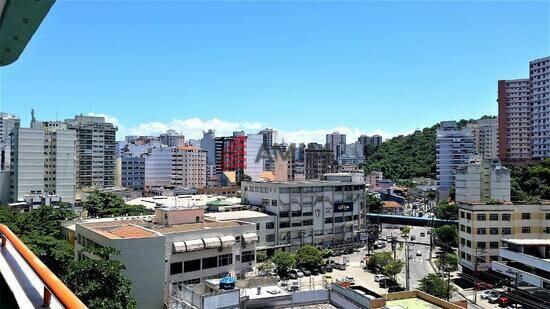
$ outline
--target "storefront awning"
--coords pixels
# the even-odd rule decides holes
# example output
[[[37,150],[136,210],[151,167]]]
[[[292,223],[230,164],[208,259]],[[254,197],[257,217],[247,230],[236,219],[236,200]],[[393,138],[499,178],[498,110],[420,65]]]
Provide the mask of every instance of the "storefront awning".
[[[204,249],[204,244],[202,239],[196,239],[192,240],[187,240],[185,241],[186,249],[187,252],[191,251],[195,251]]]
[[[176,253],[182,253],[186,251],[186,247],[184,242],[173,242],[173,252]]]
[[[258,237],[256,233],[246,233],[242,235],[243,239],[245,243],[245,244],[256,243],[258,242]]]
[[[221,236],[220,238],[223,247],[229,247],[233,246],[236,242],[235,237],[233,236]]]
[[[203,239],[205,246],[207,249],[212,248],[218,248],[222,246],[221,241],[219,237],[211,237],[207,238],[203,238]]]

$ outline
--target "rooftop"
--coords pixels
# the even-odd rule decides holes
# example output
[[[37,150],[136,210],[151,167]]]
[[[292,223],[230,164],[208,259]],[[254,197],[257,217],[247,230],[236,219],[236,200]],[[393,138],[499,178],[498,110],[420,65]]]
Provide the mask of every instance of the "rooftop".
[[[400,208],[404,207],[400,204],[394,201],[384,201],[383,204],[384,204],[383,207],[390,208]]]
[[[243,181],[242,184],[266,184],[270,185],[275,184],[280,185],[297,187],[304,186],[323,186],[344,185],[364,185],[364,183],[360,182],[333,181],[325,180],[311,180],[289,181],[275,181],[267,182],[259,180],[254,180],[252,181]]]
[[[417,298],[406,298],[408,299],[404,299],[389,301],[386,302],[386,307],[390,309],[426,309],[438,309],[442,307],[430,303],[424,300]]]
[[[518,245],[542,246],[550,246],[550,239],[503,239],[502,241],[504,242],[513,244]]]
[[[177,207],[204,207],[210,203],[223,201],[227,205],[233,205],[240,204],[241,199],[236,197],[228,197],[216,195],[178,195],[176,196],[163,196],[143,197],[134,199],[127,202],[130,205],[142,205],[149,209],[153,209],[159,207],[166,207],[170,208]]]
[[[169,226],[155,226],[151,228],[158,232],[165,234],[175,233],[182,232],[196,231],[210,229],[232,227],[239,226],[240,224],[234,221],[222,221],[206,220],[201,223],[193,223],[181,224]]]
[[[238,220],[252,218],[256,218],[269,217],[269,215],[261,212],[249,210],[242,210],[240,211],[218,212],[204,214],[207,216],[213,218],[213,219],[222,221],[229,220]]]

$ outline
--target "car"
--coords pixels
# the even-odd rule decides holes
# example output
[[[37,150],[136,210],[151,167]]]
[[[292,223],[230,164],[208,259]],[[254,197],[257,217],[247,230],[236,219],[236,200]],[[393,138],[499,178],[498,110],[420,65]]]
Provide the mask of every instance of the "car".
[[[329,273],[333,272],[333,266],[330,264],[328,264],[324,267],[326,268],[326,272],[330,272]]]
[[[493,304],[498,302],[499,297],[500,299],[500,294],[497,293],[492,295],[488,297],[487,298],[488,302]]]
[[[311,270],[311,274],[315,276],[315,275],[319,275],[320,273],[320,272],[319,268],[314,268],[312,269]]]
[[[389,288],[390,286],[394,286],[399,285],[395,281],[389,278],[388,279],[382,280],[379,281],[379,287],[382,288]]]
[[[344,279],[349,282],[354,282],[354,280],[355,282],[354,277],[350,276],[346,276]]]
[[[321,274],[325,274],[326,272],[326,268],[325,266],[321,266],[320,268],[319,266],[319,273]]]
[[[386,243],[382,241],[377,241],[379,242],[375,243],[375,248],[378,249],[384,248],[386,247]]]
[[[420,235],[420,237],[424,237],[427,235],[423,232],[421,232]]]
[[[377,282],[381,281],[379,280],[385,280],[390,278],[386,276],[381,274],[376,274],[378,275],[375,275],[374,281]]]
[[[335,263],[333,266],[333,268],[340,270],[344,270],[346,269],[346,265],[344,264],[339,263]]]
[[[524,308],[522,304],[516,303],[511,303],[505,308],[508,309],[522,309]]]
[[[305,277],[308,277],[312,275],[312,272],[309,270],[305,269],[301,269],[302,272]]]
[[[483,299],[488,299],[488,297],[498,294],[496,291],[492,290],[485,290],[480,293],[480,298]]]
[[[304,277],[304,273],[300,270],[298,269],[294,269],[295,272],[298,278],[300,278]]]
[[[500,307],[504,307],[510,304],[510,300],[509,298],[505,296],[502,296],[498,298],[498,303]]]
[[[390,286],[388,289],[388,293],[400,292],[405,290],[404,288],[398,285],[394,286]]]
[[[416,256],[422,256],[422,251],[421,250],[417,250],[416,252]]]
[[[493,288],[494,286],[492,284],[481,281],[479,282],[478,282],[474,285],[474,289],[479,291],[480,290],[494,289]]]
[[[287,273],[287,277],[290,279],[296,279],[298,278],[296,272],[293,272],[292,270],[288,272]]]

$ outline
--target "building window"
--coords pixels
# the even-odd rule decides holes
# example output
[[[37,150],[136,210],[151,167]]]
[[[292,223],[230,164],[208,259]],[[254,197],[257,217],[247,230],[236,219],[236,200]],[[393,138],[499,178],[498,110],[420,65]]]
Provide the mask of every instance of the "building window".
[[[486,247],[486,242],[477,242],[477,248],[480,248],[485,249]]]
[[[511,219],[511,214],[502,214],[502,220],[505,221],[510,221]]]
[[[223,266],[231,265],[233,262],[233,258],[231,252],[230,254],[226,254],[218,256],[218,264],[220,267]]]
[[[218,256],[214,256],[214,257],[203,258],[202,261],[202,269],[206,269],[219,267],[218,266]]]
[[[266,242],[274,242],[275,240],[275,235],[273,234],[269,234],[271,235],[267,235],[265,236]]]
[[[343,218],[341,217],[336,217],[335,219],[335,223],[339,223],[343,222]]]
[[[522,213],[522,220],[530,220],[531,218],[531,214],[529,213]]]
[[[477,234],[480,235],[485,235],[486,233],[486,228],[477,228]]]
[[[499,243],[497,242],[490,242],[490,248],[493,249],[497,249],[499,247]]]
[[[485,221],[486,219],[486,215],[484,214],[477,214],[477,220],[480,221]]]
[[[465,214],[464,211],[461,211],[460,213],[460,217],[463,218],[465,218]]]
[[[460,241],[462,246],[464,246],[466,242],[467,241],[463,238],[461,238]]]
[[[507,227],[503,228],[502,229],[502,234],[505,235],[510,235],[511,233],[511,228]]]
[[[466,246],[470,248],[471,248],[471,241],[469,240],[466,241]]]
[[[333,223],[333,218],[325,218],[325,224]]]
[[[471,220],[471,213],[466,213],[466,218],[467,220]]]
[[[471,227],[469,226],[466,227],[466,232],[469,234],[471,234]]]
[[[461,224],[460,227],[460,231],[464,232],[465,230],[465,226]]]
[[[274,229],[274,222],[267,222],[266,225],[266,229]]]
[[[272,200],[271,203],[272,206],[277,206],[278,201],[276,200]]]
[[[546,213],[545,216],[546,220],[550,220],[550,213]]]
[[[498,221],[498,214],[490,214],[490,221]]]
[[[259,231],[260,229],[260,223],[256,223],[256,230]]]
[[[522,234],[527,234],[531,233],[531,227],[522,227]]]
[[[303,226],[312,226],[313,224],[313,220],[311,219],[307,219],[309,220],[304,220],[303,222]]]
[[[253,251],[244,251],[243,253],[242,251],[242,256],[241,261],[242,263],[251,262],[255,260],[255,252]]]
[[[183,281],[183,285],[193,284],[197,284],[200,283],[200,278],[196,278],[194,279]]]
[[[171,263],[170,266],[170,275],[179,274],[183,272],[182,263],[183,262],[178,262],[174,263]]]
[[[184,272],[186,273],[194,271],[199,271],[201,268],[200,263],[201,265],[201,261],[200,259],[196,259],[196,260],[185,261],[184,264]]]
[[[499,230],[497,229],[499,228],[490,228],[490,234],[493,235],[498,235]]]

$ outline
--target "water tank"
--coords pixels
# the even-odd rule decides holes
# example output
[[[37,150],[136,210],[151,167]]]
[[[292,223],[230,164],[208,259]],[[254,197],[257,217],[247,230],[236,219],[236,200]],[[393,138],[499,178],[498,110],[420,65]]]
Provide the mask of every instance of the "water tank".
[[[236,279],[235,279],[231,277],[226,277],[221,279],[219,284],[219,288],[225,290],[230,290],[235,288]]]

